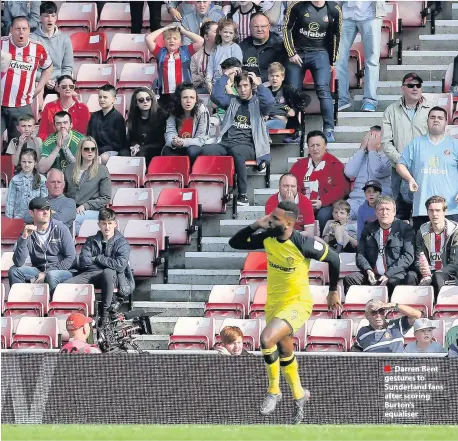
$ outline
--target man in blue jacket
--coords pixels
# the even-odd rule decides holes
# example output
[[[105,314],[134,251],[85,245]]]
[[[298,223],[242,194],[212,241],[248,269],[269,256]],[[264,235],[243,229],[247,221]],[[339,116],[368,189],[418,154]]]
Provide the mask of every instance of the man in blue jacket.
[[[52,294],[57,285],[72,277],[70,270],[75,261],[76,253],[72,237],[67,226],[61,222],[50,218],[51,203],[45,198],[38,197],[31,200],[29,204],[29,212],[34,224],[27,224],[17,242],[13,257],[14,266],[10,268],[8,273],[10,286],[16,283],[48,283]],[[31,266],[25,266],[26,258],[30,256]]]

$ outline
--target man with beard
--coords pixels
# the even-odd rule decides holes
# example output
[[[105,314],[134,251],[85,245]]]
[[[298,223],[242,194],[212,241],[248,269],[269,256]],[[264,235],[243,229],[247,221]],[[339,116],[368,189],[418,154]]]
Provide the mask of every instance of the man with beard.
[[[327,298],[329,309],[338,309],[340,305],[337,289],[340,266],[339,257],[325,242],[318,238],[305,237],[294,229],[298,216],[298,207],[293,201],[281,201],[272,213],[261,218],[251,225],[241,230],[230,239],[229,244],[234,249],[256,250],[264,248],[267,254],[268,268],[267,287],[268,285],[267,299],[265,307],[266,325],[261,334],[261,349],[266,366],[269,383],[267,395],[261,405],[260,412],[263,416],[271,414],[282,397],[280,389],[280,367],[293,395],[294,401],[294,409],[291,424],[300,424],[304,415],[304,407],[310,396],[310,392],[302,387],[299,375],[297,361],[293,352],[292,334],[302,327],[311,314],[313,306],[313,301],[309,289],[308,271],[311,259],[328,262],[330,279],[329,293]],[[257,234],[259,229],[266,230]]]

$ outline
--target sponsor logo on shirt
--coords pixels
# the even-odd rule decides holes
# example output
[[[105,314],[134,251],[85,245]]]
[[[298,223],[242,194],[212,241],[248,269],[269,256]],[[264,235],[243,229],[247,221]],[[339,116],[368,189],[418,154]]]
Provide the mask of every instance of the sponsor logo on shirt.
[[[441,254],[442,253],[435,252],[431,252],[430,255],[430,260],[433,262],[438,262],[442,261]]]
[[[279,265],[276,264],[271,262],[272,261],[268,261],[269,266],[274,269],[277,269],[284,272],[294,272],[295,270],[295,268],[293,267],[289,268]]]
[[[24,61],[12,60],[10,63],[10,68],[15,69],[32,72],[34,68],[34,66],[30,63]]]
[[[249,57],[246,62],[245,65],[247,67],[258,67],[258,61],[256,57]]]
[[[317,32],[318,28],[319,30],[319,25],[316,23],[311,23],[309,26],[309,30],[304,30],[306,29],[302,28],[298,31],[306,37],[313,38],[323,38],[326,36],[326,32]],[[312,26],[313,25],[317,25],[316,29],[314,26],[312,28],[316,30],[311,30]]]
[[[248,119],[247,117],[242,115],[238,115],[235,120],[233,124],[233,126],[239,129],[251,129],[251,124],[249,124],[247,123]]]
[[[448,174],[447,170],[439,168],[440,162],[439,158],[434,156],[428,160],[428,168],[423,168],[420,173],[431,175],[446,175]]]

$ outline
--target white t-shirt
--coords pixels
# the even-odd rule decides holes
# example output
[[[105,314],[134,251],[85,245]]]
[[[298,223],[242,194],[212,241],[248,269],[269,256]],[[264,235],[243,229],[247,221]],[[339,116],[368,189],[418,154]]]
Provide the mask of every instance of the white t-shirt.
[[[411,342],[406,345],[404,353],[442,353],[446,352],[442,346],[437,342],[431,342],[425,350],[421,350],[417,347],[417,343],[415,342]]]

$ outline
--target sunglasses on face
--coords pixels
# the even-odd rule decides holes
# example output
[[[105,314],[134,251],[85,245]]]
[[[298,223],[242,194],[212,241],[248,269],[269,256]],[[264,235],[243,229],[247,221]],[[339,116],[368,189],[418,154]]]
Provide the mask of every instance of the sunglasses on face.
[[[96,147],[84,147],[83,150],[85,152],[94,152],[96,151]]]
[[[137,102],[142,103],[146,102],[150,102],[151,101],[151,97],[144,97],[146,98],[140,97],[142,98],[137,98]]]
[[[386,310],[385,308],[383,308],[373,311],[371,311],[371,315],[373,316],[382,315],[380,316],[385,316]]]
[[[62,85],[59,87],[63,90],[68,90],[66,89],[73,90],[75,89],[75,85]]]
[[[418,83],[408,83],[410,84],[405,84],[403,85],[410,89],[411,89],[415,88],[420,89],[422,88],[422,84]]]

